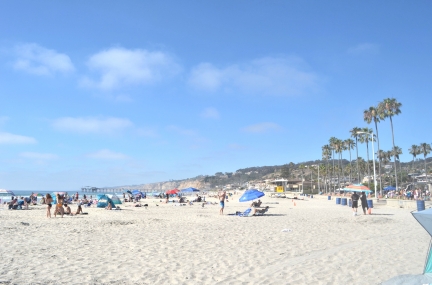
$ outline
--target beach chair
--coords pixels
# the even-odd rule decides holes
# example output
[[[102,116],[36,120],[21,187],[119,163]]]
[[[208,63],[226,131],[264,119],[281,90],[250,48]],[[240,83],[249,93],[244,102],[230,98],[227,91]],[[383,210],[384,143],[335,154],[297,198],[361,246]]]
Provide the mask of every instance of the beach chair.
[[[261,216],[265,214],[267,211],[268,213],[269,206],[266,206],[266,207],[260,210],[257,210],[255,214],[255,215],[259,216],[257,215],[261,215]]]
[[[241,217],[246,217],[250,216],[250,214],[252,210],[253,209],[249,208],[247,209],[242,213],[238,213],[237,215]]]

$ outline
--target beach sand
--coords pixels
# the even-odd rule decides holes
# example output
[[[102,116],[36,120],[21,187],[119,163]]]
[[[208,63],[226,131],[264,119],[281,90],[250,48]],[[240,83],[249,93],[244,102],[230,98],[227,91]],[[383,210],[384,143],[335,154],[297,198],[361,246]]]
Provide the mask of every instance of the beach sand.
[[[255,217],[219,216],[219,205],[176,206],[160,203],[158,199],[148,199],[143,202],[149,204],[148,209],[128,207],[122,204],[120,212],[94,208],[83,208],[88,215],[46,219],[44,206],[36,206],[28,210],[0,210],[0,239],[1,243],[0,284],[379,284],[397,275],[406,274],[421,274],[430,238],[426,231],[417,223],[408,210],[375,205],[372,215],[353,217],[349,207],[336,205],[334,201],[314,198],[303,201],[287,199],[264,197],[262,205],[271,207],[264,216]],[[246,210],[248,203],[237,203],[239,195],[226,204],[225,214]],[[71,205],[73,212],[77,206]]]

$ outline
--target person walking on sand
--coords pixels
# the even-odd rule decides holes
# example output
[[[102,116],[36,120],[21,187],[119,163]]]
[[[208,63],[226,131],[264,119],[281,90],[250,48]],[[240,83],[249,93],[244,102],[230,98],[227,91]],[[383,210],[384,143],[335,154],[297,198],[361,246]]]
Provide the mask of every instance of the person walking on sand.
[[[357,215],[357,211],[358,205],[359,196],[355,191],[353,195],[352,193],[351,200],[352,198],[352,204],[353,216],[356,216]]]
[[[218,196],[220,203],[221,208],[220,211],[220,215],[223,215],[224,206],[226,195],[226,191],[219,191]]]
[[[53,199],[51,195],[48,192],[46,195],[45,202],[47,205],[47,218],[51,218],[51,211]]]
[[[362,192],[360,198],[364,215],[366,215],[366,210],[370,209],[368,208],[367,199],[365,192]]]

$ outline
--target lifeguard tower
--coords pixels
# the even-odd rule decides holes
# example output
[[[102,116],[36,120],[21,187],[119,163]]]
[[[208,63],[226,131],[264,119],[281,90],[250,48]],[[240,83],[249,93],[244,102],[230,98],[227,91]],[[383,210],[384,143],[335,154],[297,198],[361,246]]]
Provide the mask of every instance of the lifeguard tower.
[[[274,192],[279,193],[284,193],[286,190],[288,180],[282,179],[278,179],[271,182],[274,186],[275,184],[274,191]]]

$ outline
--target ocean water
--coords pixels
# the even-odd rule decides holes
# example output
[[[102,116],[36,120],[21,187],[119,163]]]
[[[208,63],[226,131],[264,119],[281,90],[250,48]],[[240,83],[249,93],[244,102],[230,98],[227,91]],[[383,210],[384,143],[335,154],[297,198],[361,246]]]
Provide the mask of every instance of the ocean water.
[[[14,196],[23,197],[28,197],[34,193],[41,194],[44,196],[48,193],[52,194],[57,191],[39,190],[10,190],[16,195]],[[79,199],[82,199],[85,194],[87,198],[90,198],[91,195],[93,199],[96,198],[97,194],[116,194],[120,197],[122,197],[122,193],[109,193],[111,192],[103,193],[91,193],[79,191],[58,191],[59,192],[63,192],[69,194],[67,195],[71,196],[75,195],[78,192],[79,196]],[[12,196],[0,196],[0,200],[2,204],[4,202],[8,202],[11,200]],[[42,196],[38,196],[38,201],[41,197]]]

